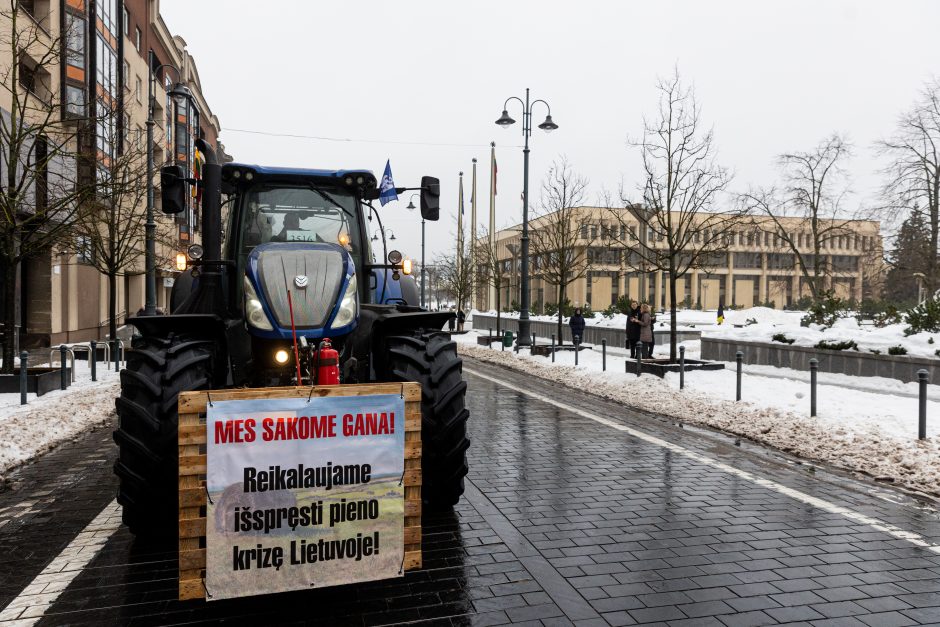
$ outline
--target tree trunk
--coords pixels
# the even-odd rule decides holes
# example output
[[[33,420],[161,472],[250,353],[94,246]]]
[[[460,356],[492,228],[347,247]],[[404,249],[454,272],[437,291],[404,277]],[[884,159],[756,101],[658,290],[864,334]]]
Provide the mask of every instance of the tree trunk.
[[[4,287],[4,293],[2,319],[4,331],[2,353],[2,367],[0,367],[0,374],[12,374],[14,370],[15,347],[16,303],[16,288],[17,264],[8,259],[5,255],[0,255],[0,265],[3,269]]]
[[[940,195],[940,172],[935,172],[933,179],[933,193],[930,199],[929,213],[930,215],[930,231],[931,253],[927,260],[928,268],[927,276],[928,288],[928,293],[932,296],[937,287],[937,263],[938,245],[940,237]]]
[[[109,297],[108,307],[109,315],[109,334],[112,341],[117,338],[116,307],[117,302],[116,293],[116,272],[109,272],[108,275]]]
[[[670,268],[669,279],[670,303],[670,312],[671,316],[670,323],[670,362],[677,362],[677,292],[676,288],[677,278],[675,275],[674,268]]]
[[[496,333],[497,337],[501,337],[501,305],[500,298],[501,300],[500,291],[501,291],[499,287],[495,288],[496,296],[496,322],[497,326],[496,329]]]
[[[559,346],[563,344],[563,315],[562,306],[564,294],[564,286],[559,283],[558,294],[558,320],[557,324],[558,342]]]

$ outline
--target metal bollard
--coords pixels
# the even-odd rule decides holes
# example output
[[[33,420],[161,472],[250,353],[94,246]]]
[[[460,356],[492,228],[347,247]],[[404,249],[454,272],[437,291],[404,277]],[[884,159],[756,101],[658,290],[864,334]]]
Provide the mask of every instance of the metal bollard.
[[[551,339],[551,360],[553,364],[555,361],[555,350],[556,338],[555,334],[552,334]]]
[[[606,353],[607,341],[606,339],[602,339],[602,371],[606,371]]]
[[[741,400],[742,375],[743,351],[737,351],[736,353],[737,370],[736,377],[737,378],[736,385],[736,402]]]
[[[68,386],[68,372],[66,364],[66,360],[67,348],[63,343],[59,348],[60,354],[60,371],[61,375],[60,382],[60,390],[66,390]]]
[[[918,439],[923,441],[926,437],[926,425],[927,403],[927,382],[929,374],[926,369],[920,369],[917,373],[919,385],[919,412]]]
[[[533,349],[536,345],[536,335],[534,332],[532,335],[532,340],[531,347],[533,347]]]
[[[809,364],[810,364],[811,386],[810,411],[811,417],[815,417],[817,414],[817,384],[818,362],[817,358],[811,358]]]
[[[90,350],[91,354],[90,358],[91,378],[92,382],[97,381],[96,374],[97,352],[97,342],[93,340],[90,343]]]
[[[23,350],[20,354],[20,385],[21,405],[27,404],[27,385],[28,363],[28,352]]]
[[[492,327],[488,328],[488,336],[490,340],[491,343],[492,339]]]
[[[679,350],[680,354],[679,363],[680,385],[680,390],[684,388],[684,378],[685,356],[685,347],[680,345]]]
[[[644,346],[642,341],[638,341],[636,347],[636,376],[640,377],[642,369],[642,358]]]
[[[579,361],[579,357],[580,337],[578,336],[574,336],[574,340],[575,358],[575,366],[578,366]]]

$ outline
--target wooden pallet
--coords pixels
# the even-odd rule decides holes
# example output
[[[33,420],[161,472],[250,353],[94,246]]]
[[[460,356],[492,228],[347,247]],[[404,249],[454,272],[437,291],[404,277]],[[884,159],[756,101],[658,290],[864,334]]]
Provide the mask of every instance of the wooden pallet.
[[[204,582],[206,563],[205,537],[206,533],[206,411],[209,398],[213,401],[273,398],[307,398],[311,393],[311,387],[282,387],[272,388],[184,392],[179,395],[178,406],[179,488],[179,600],[206,598]],[[418,383],[386,383],[357,385],[319,386],[313,388],[313,396],[318,397],[388,394],[403,394],[405,401],[405,471],[404,570],[413,570],[422,568],[421,535],[421,389]]]

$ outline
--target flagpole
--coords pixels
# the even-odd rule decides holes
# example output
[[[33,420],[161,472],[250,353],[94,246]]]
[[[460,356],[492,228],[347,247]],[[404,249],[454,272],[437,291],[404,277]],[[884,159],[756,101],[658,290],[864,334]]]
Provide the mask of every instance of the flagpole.
[[[456,274],[458,291],[458,300],[464,295],[459,292],[463,289],[461,269],[462,264],[464,239],[463,228],[463,214],[464,210],[463,189],[463,174],[462,170],[459,174],[458,196],[457,238]],[[457,310],[462,309],[462,302],[457,302]]]
[[[489,225],[490,255],[495,257],[496,253],[495,213],[496,201],[496,177],[497,171],[495,155],[495,142],[491,142],[491,158],[490,181]],[[488,304],[489,309],[494,308],[497,299],[494,286],[490,284]],[[490,267],[490,272],[494,269]],[[488,266],[490,262],[488,259]]]
[[[476,304],[474,299],[476,290],[475,280],[476,264],[476,248],[475,243],[476,237],[477,215],[477,160],[474,156],[472,160],[472,184],[471,207],[470,247],[470,308],[473,309]]]

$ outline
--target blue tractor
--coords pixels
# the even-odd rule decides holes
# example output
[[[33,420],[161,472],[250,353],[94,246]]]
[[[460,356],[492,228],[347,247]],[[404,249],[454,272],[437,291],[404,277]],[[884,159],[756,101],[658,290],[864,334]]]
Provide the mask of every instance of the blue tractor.
[[[120,480],[118,500],[123,507],[123,520],[135,534],[165,533],[177,525],[177,400],[180,392],[207,389],[317,384],[317,355],[328,339],[337,352],[342,383],[416,381],[422,384],[423,496],[429,507],[452,507],[460,498],[467,469],[466,454],[469,445],[462,364],[450,335],[442,330],[453,313],[428,311],[420,307],[408,260],[387,248],[379,214],[371,204],[380,195],[375,176],[369,171],[328,171],[219,163],[211,146],[199,139],[196,147],[206,156],[201,181],[188,180],[180,166],[166,166],[161,173],[163,212],[182,212],[189,185],[198,184],[202,193],[202,245],[189,248],[190,268],[175,282],[170,315],[140,316],[129,319],[142,335],[135,340],[121,375],[121,394],[116,403],[120,425],[113,435],[120,449],[114,468]],[[439,212],[439,180],[424,176],[420,188],[422,218],[437,221]],[[380,249],[373,252],[370,226],[374,223]],[[223,238],[223,204],[227,210]]]

